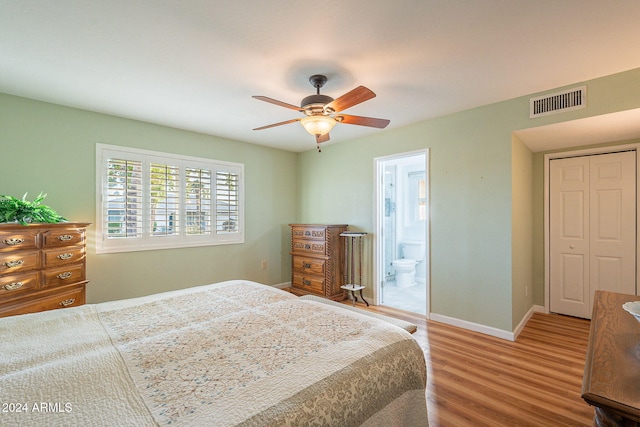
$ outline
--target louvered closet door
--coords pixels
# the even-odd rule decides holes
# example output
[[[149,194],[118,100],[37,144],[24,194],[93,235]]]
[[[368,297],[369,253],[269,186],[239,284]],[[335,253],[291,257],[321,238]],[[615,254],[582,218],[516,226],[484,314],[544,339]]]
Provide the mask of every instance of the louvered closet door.
[[[636,174],[635,151],[609,154],[552,160],[550,164],[550,311],[590,319],[595,289],[636,294]]]

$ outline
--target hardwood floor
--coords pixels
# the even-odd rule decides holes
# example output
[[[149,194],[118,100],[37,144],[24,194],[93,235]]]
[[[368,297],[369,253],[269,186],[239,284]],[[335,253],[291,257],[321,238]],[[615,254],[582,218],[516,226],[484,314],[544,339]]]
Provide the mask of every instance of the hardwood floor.
[[[369,310],[415,323],[419,330],[413,335],[425,351],[428,368],[428,383],[427,396],[430,426],[592,426],[593,409],[581,399],[582,379],[590,324],[587,320],[558,315],[535,313],[514,343],[505,340],[427,320],[424,316],[382,306],[371,306]],[[363,305],[357,304],[359,308],[368,309]]]

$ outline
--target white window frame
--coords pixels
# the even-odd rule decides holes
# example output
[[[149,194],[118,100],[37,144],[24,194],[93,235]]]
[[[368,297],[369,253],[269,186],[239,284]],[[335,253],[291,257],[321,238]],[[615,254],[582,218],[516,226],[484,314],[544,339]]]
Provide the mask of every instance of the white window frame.
[[[96,151],[96,253],[111,253],[189,247],[244,243],[245,226],[244,221],[244,164],[132,148],[97,143]],[[142,231],[140,236],[110,238],[107,234],[106,201],[108,161],[115,158],[125,160],[142,162],[142,187],[143,191],[142,212]],[[150,215],[151,194],[149,172],[151,163],[159,163],[180,167],[178,229],[176,234],[164,236],[152,235]],[[185,174],[186,168],[209,169],[212,178],[211,189],[211,203],[210,234],[187,235],[186,181]],[[237,231],[230,233],[217,233],[216,222],[216,176],[219,171],[238,175],[238,206]]]

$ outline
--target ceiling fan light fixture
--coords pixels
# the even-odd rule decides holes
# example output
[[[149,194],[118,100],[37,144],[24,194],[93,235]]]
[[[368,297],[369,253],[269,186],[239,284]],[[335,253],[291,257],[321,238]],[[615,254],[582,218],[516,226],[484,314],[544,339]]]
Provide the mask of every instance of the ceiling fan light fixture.
[[[330,132],[337,122],[332,117],[323,115],[319,115],[315,116],[308,116],[301,119],[300,121],[302,125],[307,132],[312,135],[324,135]]]

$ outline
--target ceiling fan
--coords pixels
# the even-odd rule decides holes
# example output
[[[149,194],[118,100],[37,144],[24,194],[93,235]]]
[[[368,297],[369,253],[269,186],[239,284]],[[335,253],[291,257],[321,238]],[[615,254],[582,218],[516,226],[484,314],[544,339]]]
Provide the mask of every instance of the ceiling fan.
[[[253,96],[253,98],[304,113],[304,117],[297,118],[256,128],[252,130],[260,130],[291,123],[300,122],[307,132],[315,136],[318,149],[321,152],[319,144],[330,140],[329,132],[337,123],[341,123],[379,128],[385,128],[390,122],[390,120],[343,114],[342,111],[375,97],[375,93],[362,85],[335,99],[329,96],[320,94],[320,89],[328,80],[326,76],[317,74],[310,77],[309,81],[316,89],[316,94],[308,96],[302,99],[300,107],[264,96]]]

